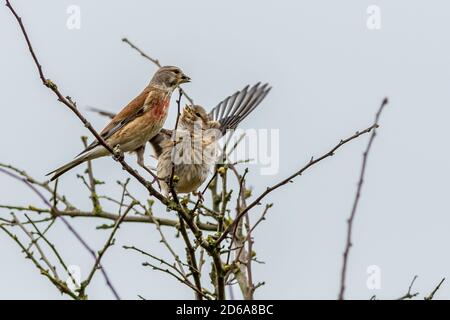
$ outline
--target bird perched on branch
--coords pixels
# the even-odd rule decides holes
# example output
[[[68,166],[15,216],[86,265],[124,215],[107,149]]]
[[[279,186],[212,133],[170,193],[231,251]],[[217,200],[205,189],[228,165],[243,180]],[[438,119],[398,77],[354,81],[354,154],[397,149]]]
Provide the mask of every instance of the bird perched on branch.
[[[168,180],[172,175],[177,177],[174,187],[175,191],[181,193],[194,192],[207,178],[213,167],[217,163],[219,154],[219,146],[218,141],[228,130],[232,130],[257,107],[270,91],[268,84],[261,85],[259,83],[250,88],[248,86],[223,100],[208,114],[203,107],[196,105],[192,106],[188,105],[183,109],[175,136],[172,130],[163,129],[150,140],[156,154],[158,162],[157,167],[157,175],[161,182],[161,186],[165,195],[169,194]]]
[[[153,175],[150,169],[145,166],[143,157],[146,143],[159,133],[167,117],[168,109],[172,93],[176,87],[183,83],[189,82],[190,78],[183,73],[178,67],[170,66],[165,66],[158,69],[148,85],[144,90],[116,115],[112,119],[110,123],[101,131],[100,135],[110,147],[123,153],[124,152],[136,152],[139,165],[144,168]],[[52,175],[51,180],[55,179],[69,170],[86,161],[109,155],[108,150],[97,141],[94,141],[72,161],[46,175]]]

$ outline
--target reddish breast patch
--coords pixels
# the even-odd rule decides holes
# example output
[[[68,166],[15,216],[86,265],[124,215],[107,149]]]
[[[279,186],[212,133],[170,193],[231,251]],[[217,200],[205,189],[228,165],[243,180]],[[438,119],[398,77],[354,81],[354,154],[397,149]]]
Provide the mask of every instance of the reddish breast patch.
[[[163,98],[165,99],[158,100],[158,101],[155,106],[152,110],[152,112],[155,117],[160,119],[165,117],[169,106],[170,98]]]

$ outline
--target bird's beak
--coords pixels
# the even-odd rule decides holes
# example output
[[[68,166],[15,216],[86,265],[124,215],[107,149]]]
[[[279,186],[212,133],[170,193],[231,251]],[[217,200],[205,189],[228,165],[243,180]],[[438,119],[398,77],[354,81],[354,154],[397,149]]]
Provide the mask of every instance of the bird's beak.
[[[191,78],[187,76],[184,74],[182,74],[179,81],[180,84],[185,83],[187,83],[191,81]]]

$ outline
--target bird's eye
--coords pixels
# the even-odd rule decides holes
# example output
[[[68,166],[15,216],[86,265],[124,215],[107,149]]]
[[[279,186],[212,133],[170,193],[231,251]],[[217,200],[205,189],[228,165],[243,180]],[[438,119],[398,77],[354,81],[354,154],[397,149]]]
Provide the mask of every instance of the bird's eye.
[[[201,114],[198,112],[197,112],[194,114],[198,117],[201,117]]]
[[[172,71],[176,74],[179,74],[181,72],[177,69],[176,69]]]

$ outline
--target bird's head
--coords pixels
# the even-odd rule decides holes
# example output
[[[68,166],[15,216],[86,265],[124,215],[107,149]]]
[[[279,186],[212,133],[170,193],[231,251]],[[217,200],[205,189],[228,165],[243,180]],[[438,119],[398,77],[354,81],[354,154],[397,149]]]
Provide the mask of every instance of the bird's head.
[[[164,66],[160,68],[154,75],[150,83],[150,85],[159,87],[170,90],[174,90],[178,85],[185,83],[190,82],[190,78],[184,74],[180,68],[173,66]]]
[[[180,119],[180,125],[186,129],[191,129],[196,128],[204,130],[209,128],[210,118],[208,114],[202,106],[196,105],[186,105],[183,110]]]

